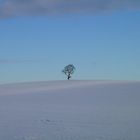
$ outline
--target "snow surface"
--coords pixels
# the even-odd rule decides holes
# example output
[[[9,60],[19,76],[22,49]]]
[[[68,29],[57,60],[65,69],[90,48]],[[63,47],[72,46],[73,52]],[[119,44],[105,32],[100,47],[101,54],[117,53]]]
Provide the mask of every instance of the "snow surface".
[[[0,85],[0,140],[140,140],[140,82],[118,81],[53,81],[51,82],[38,82],[26,83],[14,84]]]

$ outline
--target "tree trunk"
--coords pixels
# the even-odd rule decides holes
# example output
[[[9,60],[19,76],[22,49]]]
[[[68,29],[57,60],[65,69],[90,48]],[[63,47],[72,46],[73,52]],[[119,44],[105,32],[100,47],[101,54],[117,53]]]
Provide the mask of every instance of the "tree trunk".
[[[71,77],[69,73],[67,80],[68,78],[68,81]]]

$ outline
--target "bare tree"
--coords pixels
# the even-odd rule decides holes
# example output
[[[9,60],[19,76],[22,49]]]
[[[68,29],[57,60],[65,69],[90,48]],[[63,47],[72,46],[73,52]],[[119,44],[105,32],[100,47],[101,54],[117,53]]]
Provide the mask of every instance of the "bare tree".
[[[73,64],[68,64],[70,65],[65,66],[63,70],[62,71],[67,77],[68,81],[71,77],[71,76],[74,72],[76,68],[75,68]]]

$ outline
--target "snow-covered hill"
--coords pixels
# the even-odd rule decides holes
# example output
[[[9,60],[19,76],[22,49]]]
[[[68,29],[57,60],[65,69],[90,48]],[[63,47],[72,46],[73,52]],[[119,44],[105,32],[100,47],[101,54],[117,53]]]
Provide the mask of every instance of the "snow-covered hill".
[[[50,82],[38,82],[26,83],[14,84],[0,85],[0,140],[140,140],[140,82],[130,81],[52,81]]]

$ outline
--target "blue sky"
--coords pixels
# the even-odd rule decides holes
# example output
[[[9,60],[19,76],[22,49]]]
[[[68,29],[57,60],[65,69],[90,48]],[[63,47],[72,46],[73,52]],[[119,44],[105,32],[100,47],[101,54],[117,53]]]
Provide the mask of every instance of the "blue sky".
[[[72,12],[68,13],[66,12],[56,15],[35,15],[25,14],[13,15],[9,17],[1,12],[0,15],[0,36],[0,83],[22,82],[27,81],[57,80],[62,80],[66,78],[60,71],[68,64],[74,64],[76,68],[76,71],[72,79],[100,79],[123,80],[140,80],[140,11],[134,8],[133,10],[123,9],[108,10],[107,12],[103,12],[103,11],[87,13],[83,11],[79,13]]]

